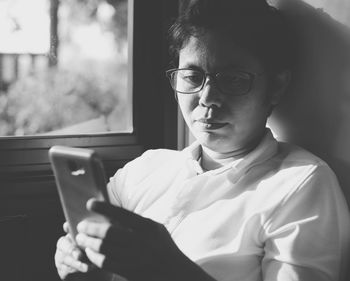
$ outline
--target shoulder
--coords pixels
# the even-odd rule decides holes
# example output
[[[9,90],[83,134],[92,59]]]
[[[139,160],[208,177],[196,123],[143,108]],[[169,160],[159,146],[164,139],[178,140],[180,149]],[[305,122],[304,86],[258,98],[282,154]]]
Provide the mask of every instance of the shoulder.
[[[286,144],[280,144],[280,150],[272,160],[276,165],[275,171],[269,180],[269,185],[273,186],[266,197],[262,219],[263,225],[260,233],[265,245],[265,257],[276,263],[285,263],[298,266],[294,269],[302,272],[301,269],[314,268],[335,280],[340,264],[344,261],[340,260],[346,257],[349,243],[349,215],[345,200],[335,174],[323,160],[309,152],[297,146]],[[319,259],[316,257],[324,257]]]
[[[157,181],[162,179],[165,177],[170,177],[171,173],[175,173],[183,166],[184,158],[181,152],[173,150],[163,149],[158,149],[154,150],[148,150],[138,157],[128,163],[122,168],[118,170],[114,176],[110,178],[108,188],[110,197],[115,199],[115,204],[125,206],[126,202],[128,202],[131,195],[136,193],[140,195],[147,191],[149,185],[155,185]]]
[[[333,182],[336,181],[336,176],[332,170],[325,161],[308,151],[298,146],[286,143],[279,142],[278,147],[278,151],[276,155],[271,159],[272,163],[276,166],[276,169],[279,173],[287,175],[293,180],[293,176],[296,181],[299,178],[300,181],[304,181],[311,177],[324,177],[324,180]]]
[[[276,155],[275,160],[280,161],[282,165],[286,167],[290,166],[301,165],[322,166],[326,166],[328,167],[327,163],[320,158],[308,151],[296,145],[291,144],[282,142],[278,142],[278,152]]]
[[[269,161],[273,168],[270,173],[266,176],[260,189],[260,194],[265,194],[266,200],[264,203],[267,211],[266,216],[270,222],[273,221],[277,226],[283,222],[288,223],[294,220],[302,221],[311,217],[320,224],[324,224],[325,227],[329,227],[335,224],[341,224],[348,220],[349,216],[345,200],[336,175],[327,163],[307,150],[294,145],[283,143],[279,143],[279,148],[278,153]]]
[[[165,149],[156,149],[154,150],[148,150],[140,156],[126,164],[123,169],[129,172],[137,173],[139,177],[147,176],[153,171],[154,171],[165,166],[173,165],[183,161],[183,156],[180,151]]]
[[[297,198],[308,198],[308,200],[317,199],[321,202],[335,197],[339,198],[343,196],[335,174],[325,161],[306,150],[295,145],[283,143],[279,143],[277,153],[265,162],[260,164],[258,168],[263,174],[259,181],[258,194],[263,194],[269,197],[268,202],[275,206],[286,203],[290,200]],[[320,197],[323,197],[322,201]]]

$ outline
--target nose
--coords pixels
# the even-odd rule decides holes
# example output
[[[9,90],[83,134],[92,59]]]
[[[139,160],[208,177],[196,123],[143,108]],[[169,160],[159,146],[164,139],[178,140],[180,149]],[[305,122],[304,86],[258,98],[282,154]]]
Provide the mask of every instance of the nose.
[[[202,90],[199,93],[200,97],[199,100],[199,104],[204,107],[211,107],[215,106],[217,107],[221,107],[222,103],[222,95],[220,91],[218,89],[216,85],[214,80],[211,77],[207,76],[205,83]]]

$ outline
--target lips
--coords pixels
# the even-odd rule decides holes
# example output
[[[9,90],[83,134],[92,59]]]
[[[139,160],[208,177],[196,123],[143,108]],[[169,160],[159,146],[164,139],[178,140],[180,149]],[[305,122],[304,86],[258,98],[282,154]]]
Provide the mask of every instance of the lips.
[[[214,130],[219,129],[227,125],[227,123],[221,122],[215,121],[217,120],[212,119],[200,118],[202,119],[195,120],[197,125],[201,128],[205,130]]]

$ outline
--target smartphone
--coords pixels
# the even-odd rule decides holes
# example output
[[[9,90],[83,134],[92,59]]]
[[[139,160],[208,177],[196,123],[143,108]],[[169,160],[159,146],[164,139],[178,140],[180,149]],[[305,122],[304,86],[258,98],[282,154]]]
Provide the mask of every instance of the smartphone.
[[[101,215],[91,212],[86,209],[86,202],[91,198],[95,198],[99,200],[103,200],[109,202],[108,195],[106,188],[106,179],[102,162],[95,152],[90,149],[76,148],[64,146],[52,146],[49,151],[49,158],[52,166],[59,195],[66,220],[69,226],[69,231],[75,241],[77,233],[77,224],[84,219],[88,219],[96,221],[107,221],[107,219]]]

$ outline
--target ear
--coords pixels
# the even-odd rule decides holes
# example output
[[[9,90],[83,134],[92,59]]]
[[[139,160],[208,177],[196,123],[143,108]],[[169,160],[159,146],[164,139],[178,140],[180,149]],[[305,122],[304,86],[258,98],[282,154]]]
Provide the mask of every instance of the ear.
[[[270,102],[272,106],[276,106],[280,101],[287,89],[290,83],[291,79],[291,74],[290,70],[284,70],[274,75],[271,79],[269,93]]]

